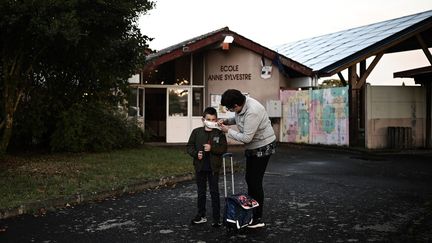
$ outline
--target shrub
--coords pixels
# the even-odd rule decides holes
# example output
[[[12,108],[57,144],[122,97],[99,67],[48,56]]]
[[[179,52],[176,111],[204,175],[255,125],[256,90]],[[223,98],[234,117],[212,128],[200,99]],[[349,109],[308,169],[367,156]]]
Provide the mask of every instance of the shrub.
[[[80,152],[89,151],[96,152],[107,151],[120,148],[136,146],[143,143],[143,132],[138,126],[136,120],[129,120],[117,110],[99,103],[84,104],[78,103],[73,105],[70,109],[62,113],[57,123],[57,126],[51,138],[50,146],[52,151],[57,151]]]

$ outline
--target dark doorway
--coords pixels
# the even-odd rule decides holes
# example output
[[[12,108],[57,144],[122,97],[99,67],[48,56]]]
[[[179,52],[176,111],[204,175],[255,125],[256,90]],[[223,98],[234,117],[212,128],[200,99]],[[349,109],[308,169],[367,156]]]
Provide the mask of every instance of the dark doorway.
[[[148,137],[148,140],[152,142],[166,142],[166,88],[145,88],[145,131]]]

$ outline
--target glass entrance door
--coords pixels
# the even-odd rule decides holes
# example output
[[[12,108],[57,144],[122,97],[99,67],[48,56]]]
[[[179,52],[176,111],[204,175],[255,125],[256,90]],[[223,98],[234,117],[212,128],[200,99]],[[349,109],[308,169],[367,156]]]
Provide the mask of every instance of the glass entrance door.
[[[179,88],[175,87],[176,88],[167,88],[167,127],[167,132],[166,143],[182,143],[187,142],[190,134],[191,126],[189,110],[189,100],[190,88],[186,88],[180,87]]]

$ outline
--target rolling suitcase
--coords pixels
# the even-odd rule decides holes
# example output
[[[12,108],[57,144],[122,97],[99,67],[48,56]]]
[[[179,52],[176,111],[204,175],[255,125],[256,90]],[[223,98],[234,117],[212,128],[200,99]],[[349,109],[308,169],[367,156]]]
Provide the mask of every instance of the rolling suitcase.
[[[234,184],[233,157],[232,153],[225,153],[223,156],[224,187],[225,197],[225,206],[223,224],[229,229],[239,229],[243,228],[247,226],[252,222],[253,218],[253,208],[259,206],[258,202],[246,194],[240,193],[235,195]],[[226,158],[229,157],[231,162],[230,164],[231,170],[231,181],[232,193],[229,197],[227,194],[227,188],[226,165]]]

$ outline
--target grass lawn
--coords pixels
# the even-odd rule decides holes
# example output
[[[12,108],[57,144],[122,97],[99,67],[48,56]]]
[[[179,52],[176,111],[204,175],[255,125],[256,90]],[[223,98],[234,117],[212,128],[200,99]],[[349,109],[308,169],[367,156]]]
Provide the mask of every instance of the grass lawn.
[[[187,174],[193,172],[192,160],[184,147],[163,147],[145,146],[138,149],[122,150],[104,153],[66,154],[42,155],[24,155],[6,156],[4,160],[0,162],[0,208],[10,208],[32,202],[78,194],[83,194],[121,188],[127,185],[134,184],[148,180],[158,179],[162,177]]]

